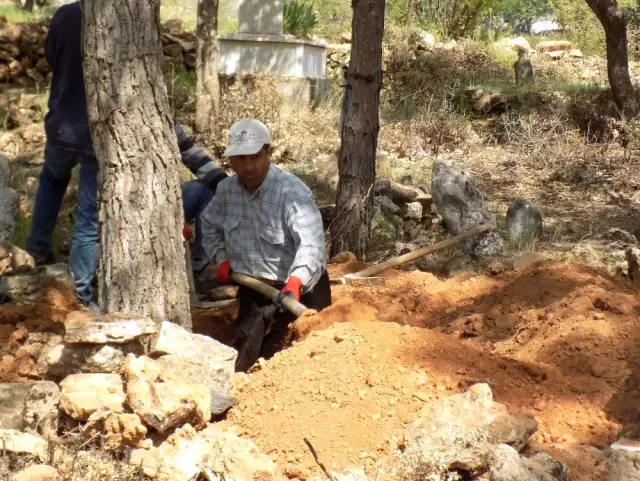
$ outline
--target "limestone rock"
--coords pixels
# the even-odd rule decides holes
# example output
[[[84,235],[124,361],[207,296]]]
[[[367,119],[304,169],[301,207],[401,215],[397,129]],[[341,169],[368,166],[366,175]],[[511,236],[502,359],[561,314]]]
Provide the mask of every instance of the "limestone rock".
[[[438,159],[433,166],[433,174],[431,191],[434,203],[438,211],[443,218],[450,232],[457,235],[480,224],[491,223],[491,217],[487,209],[482,195],[476,186],[472,176]],[[478,257],[492,256],[501,254],[504,250],[503,242],[498,233],[493,230],[468,239],[461,244],[463,250],[468,254]]]
[[[7,242],[0,242],[0,275],[14,271],[27,269],[35,267],[35,262],[32,256],[25,251]]]
[[[18,383],[0,383],[0,429],[8,429],[23,430],[24,426],[24,422],[23,413],[25,404],[25,400],[31,388],[31,385]]]
[[[198,433],[190,424],[178,429],[162,444],[149,450],[137,449],[131,454],[130,463],[136,466],[141,466],[143,473],[147,476],[158,481],[189,481],[196,478],[204,469],[209,475],[208,479],[277,481],[285,479],[278,471],[275,463],[266,456],[260,453],[252,442],[222,430],[214,425],[210,425],[204,430]]]
[[[128,355],[122,368],[122,373],[126,380],[127,402],[133,411],[149,426],[162,433],[174,427],[181,426],[188,423],[198,428],[203,428],[211,418],[211,390],[203,384],[191,384],[175,377],[164,369],[158,362],[144,356],[137,358],[132,355]]]
[[[75,290],[75,283],[72,272],[67,264],[55,264],[39,267],[26,272],[9,273],[0,277],[0,298],[6,297],[18,304],[33,303],[38,302],[41,298],[44,292],[43,287],[48,283],[57,282],[71,290]]]
[[[0,187],[8,187],[11,173],[10,168],[9,159],[4,155],[0,152]]]
[[[476,473],[486,471],[494,444],[508,444],[520,450],[526,446],[530,437],[537,428],[537,421],[530,415],[511,415],[505,406],[493,401],[491,390],[487,384],[474,384],[466,394],[458,394],[438,400],[423,407],[418,419],[405,430],[406,453],[410,458],[419,459],[423,465],[436,466],[445,471],[455,469]]]
[[[13,430],[0,429],[0,452],[5,451],[20,454],[27,454],[35,456],[43,460],[47,452],[48,443],[42,438],[38,436]]]
[[[19,199],[16,191],[8,187],[0,186],[0,241],[10,241],[14,235],[18,226],[19,216]]]
[[[541,235],[543,226],[543,219],[541,210],[536,205],[525,199],[518,198],[512,202],[508,209],[506,217],[507,225],[507,231],[510,242],[517,245],[530,243],[536,239]]]
[[[227,411],[237,403],[237,399],[233,395],[217,391],[211,390],[211,412],[212,416],[217,416],[223,414]]]
[[[491,455],[490,462],[490,481],[568,481],[568,470],[564,465],[545,453],[540,453],[530,458],[521,457],[515,449],[508,445],[502,444],[495,447]]]
[[[420,39],[420,43],[425,47],[431,49],[436,46],[436,40],[434,35],[428,32],[427,32],[422,31],[419,35]]]
[[[151,349],[151,354],[155,356],[168,354],[181,356],[211,363],[215,363],[220,366],[226,366],[227,371],[233,373],[235,370],[235,363],[237,356],[237,351],[207,336],[196,334],[192,334],[176,324],[164,321],[160,327],[160,331],[156,340]]]
[[[88,313],[72,312],[65,321],[65,343],[72,344],[76,343],[105,344],[110,343],[119,344],[126,343],[142,336],[156,334],[156,325],[152,319],[134,315],[119,314],[115,313],[102,316],[96,316]]]
[[[206,356],[201,360],[188,357],[172,355],[168,355],[158,359],[157,363],[177,379],[183,380],[189,383],[206,385],[209,389],[223,393],[230,394],[233,387],[233,378],[234,370],[229,369],[228,363],[223,363],[207,359]]]
[[[13,475],[10,481],[58,481],[60,478],[56,469],[47,465],[33,465]]]
[[[423,205],[419,202],[406,203],[407,209],[403,216],[406,219],[412,219],[421,220],[423,213]]]
[[[56,436],[58,431],[59,417],[60,389],[56,383],[49,381],[44,381],[33,384],[30,388],[26,396],[24,406],[24,420],[26,431],[41,435],[45,437]]]
[[[533,474],[536,481],[568,481],[569,479],[567,467],[546,453],[539,453],[530,458],[523,458],[523,462],[529,471],[529,472]]]
[[[117,413],[124,412],[125,395],[122,378],[116,374],[74,374],[66,377],[60,384],[61,390],[60,409],[75,420],[85,421],[95,412],[101,409],[108,409]]]
[[[629,244],[634,246],[638,244],[638,240],[635,235],[622,229],[616,228],[610,228],[607,232],[605,237],[613,241],[619,241],[625,244]]]
[[[130,353],[138,355],[143,354],[143,348],[140,344],[133,342],[131,343],[114,345],[108,344],[103,345],[87,344],[54,344],[45,348],[38,359],[38,370],[40,375],[55,378],[63,378],[74,373],[118,373],[125,360],[126,355]]]
[[[83,434],[89,437],[100,436],[104,439],[106,449],[113,451],[119,451],[123,446],[136,447],[145,439],[147,433],[147,429],[142,423],[140,417],[135,414],[118,413],[114,413],[110,411],[100,410],[92,414],[89,418]]]

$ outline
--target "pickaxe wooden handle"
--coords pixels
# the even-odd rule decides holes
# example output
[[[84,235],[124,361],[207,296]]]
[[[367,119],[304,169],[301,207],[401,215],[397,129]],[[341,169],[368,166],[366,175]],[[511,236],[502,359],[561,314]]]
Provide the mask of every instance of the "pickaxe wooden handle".
[[[372,284],[381,284],[380,278],[371,278],[381,272],[421,258],[436,252],[455,245],[461,242],[484,232],[491,230],[494,227],[490,224],[482,224],[451,238],[439,242],[434,244],[388,260],[379,264],[373,265],[361,271],[340,277],[334,277],[331,279],[333,283],[344,284],[366,283],[366,278],[376,279]]]
[[[242,274],[236,273],[232,273],[230,277],[235,282],[240,285],[250,288],[257,292],[274,301],[276,300],[280,292],[279,290],[255,278]],[[297,317],[300,317],[305,311],[309,311],[309,309],[294,298],[287,295],[283,300],[282,305],[290,312]]]

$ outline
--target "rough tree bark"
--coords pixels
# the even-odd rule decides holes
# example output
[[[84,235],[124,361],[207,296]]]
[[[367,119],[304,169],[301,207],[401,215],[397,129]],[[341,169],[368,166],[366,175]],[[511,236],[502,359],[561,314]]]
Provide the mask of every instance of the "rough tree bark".
[[[122,0],[118,3],[107,0],[82,0],[83,24],[84,73],[89,117],[94,146],[100,169],[99,213],[101,252],[99,274],[99,306],[103,312],[123,311],[151,316],[156,322],[170,320],[186,328],[191,329],[189,298],[182,239],[183,218],[179,174],[179,154],[162,73],[163,58],[159,27],[160,0]]]
[[[196,76],[197,74],[195,126],[198,133],[208,140],[217,133],[217,124],[219,109],[220,90],[218,72],[218,47],[216,38],[217,32],[218,0],[198,0],[197,45]]]
[[[628,63],[628,51],[627,26],[624,13],[618,4],[616,0],[585,0],[597,17],[605,30],[607,53],[608,77],[615,102],[622,116],[628,118],[638,115],[639,107],[630,78]]]
[[[353,37],[351,59],[345,73],[346,90],[343,104],[344,112],[339,163],[339,180],[336,204],[336,218],[331,227],[333,254],[346,250],[353,252],[362,259],[369,243],[371,214],[373,210],[373,196],[372,187],[375,180],[375,167],[379,122],[378,112],[380,92],[382,83],[382,44],[384,25],[385,0],[352,0],[353,14],[352,27]]]

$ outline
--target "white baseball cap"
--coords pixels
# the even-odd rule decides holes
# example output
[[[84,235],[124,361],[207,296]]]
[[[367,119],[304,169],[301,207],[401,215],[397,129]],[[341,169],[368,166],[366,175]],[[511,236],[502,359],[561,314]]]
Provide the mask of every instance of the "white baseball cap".
[[[256,154],[266,144],[271,144],[271,137],[268,129],[262,122],[250,118],[246,118],[236,122],[231,126],[228,137],[228,145],[224,153],[226,157]]]

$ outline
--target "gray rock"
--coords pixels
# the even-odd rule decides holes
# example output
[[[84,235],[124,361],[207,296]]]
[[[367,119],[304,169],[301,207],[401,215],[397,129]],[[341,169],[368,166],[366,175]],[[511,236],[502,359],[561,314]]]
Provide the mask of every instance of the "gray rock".
[[[60,390],[56,383],[48,381],[43,381],[32,385],[25,399],[24,410],[24,415],[25,431],[48,437],[57,435],[59,420],[59,412],[58,408],[60,400]]]
[[[434,164],[431,190],[434,203],[438,211],[443,218],[449,231],[456,235],[484,223],[491,223],[491,218],[484,202],[483,196],[477,188],[472,176],[441,160],[436,160]],[[464,252],[476,257],[483,257],[499,255],[504,252],[503,242],[498,233],[492,230],[465,241],[461,245]]]
[[[417,420],[406,428],[405,433],[406,456],[410,459],[417,459],[420,466],[432,466],[438,472],[446,472],[452,470],[463,470],[472,473],[479,473],[487,471],[494,444],[508,444],[521,451],[526,445],[530,437],[537,430],[537,422],[534,417],[526,414],[511,415],[505,406],[493,401],[491,390],[487,384],[474,384],[466,394],[458,394],[440,399],[424,406]]]
[[[61,379],[71,374],[78,373],[118,373],[125,360],[127,354],[132,353],[141,356],[145,351],[140,344],[134,342],[126,344],[112,345],[77,344],[69,345],[61,344],[61,339],[56,343],[52,343],[43,350],[37,361],[39,375],[49,378]]]
[[[395,215],[396,215],[400,212],[401,208],[392,201],[389,197],[385,196],[378,196],[374,198],[374,204],[380,207],[381,211],[385,217],[390,218]]]
[[[638,240],[636,235],[630,233],[622,229],[616,228],[610,228],[607,232],[605,237],[610,240],[622,242],[624,244],[638,245]]]
[[[9,159],[4,155],[0,152],[0,187],[8,187],[11,173],[10,168]]]
[[[13,237],[17,228],[19,220],[19,199],[16,191],[8,187],[4,187],[0,186],[0,241],[10,241]]]
[[[84,343],[95,344],[105,344],[110,343],[121,344],[129,342],[139,337],[157,333],[156,325],[152,319],[140,316],[113,313],[101,316],[74,315],[69,317],[65,322],[65,334],[64,341],[68,344]]]
[[[159,365],[178,378],[194,384],[204,384],[213,391],[230,395],[233,387],[233,375],[234,371],[227,362],[222,362],[207,358],[206,353],[203,352],[201,358],[188,357],[176,355],[170,355],[161,357],[157,361]]]
[[[568,481],[568,470],[564,465],[545,453],[540,453],[530,458],[521,457],[517,451],[509,445],[502,444],[495,446],[490,458],[490,481]]]
[[[516,244],[522,244],[529,243],[536,239],[541,235],[543,226],[543,218],[541,210],[535,205],[529,201],[524,199],[518,198],[512,202],[508,209],[506,217],[508,238],[510,242]]]
[[[406,203],[407,209],[403,217],[406,219],[412,219],[421,220],[423,213],[423,205],[419,202]]]
[[[7,242],[0,242],[0,276],[9,272],[21,270],[21,271],[35,268],[35,262],[32,256],[25,251]]]
[[[211,395],[211,414],[214,416],[221,415],[227,411],[237,403],[237,399],[232,395],[225,393],[212,390]]]
[[[20,431],[24,429],[24,419],[23,415],[25,404],[25,400],[31,388],[31,384],[7,383],[0,383],[0,429],[12,429]]]
[[[631,449],[626,448],[623,446],[617,446],[614,444],[606,452],[610,468],[607,481],[640,481],[640,449],[636,446]]]
[[[546,453],[539,453],[530,458],[523,458],[524,464],[537,481],[568,481],[569,477],[567,467]]]
[[[10,273],[0,277],[0,299],[7,298],[18,304],[34,303],[41,299],[44,293],[43,289],[47,283],[53,282],[57,282],[70,289],[75,290],[75,283],[69,266],[65,264],[56,264],[52,265],[44,266],[25,272]]]

